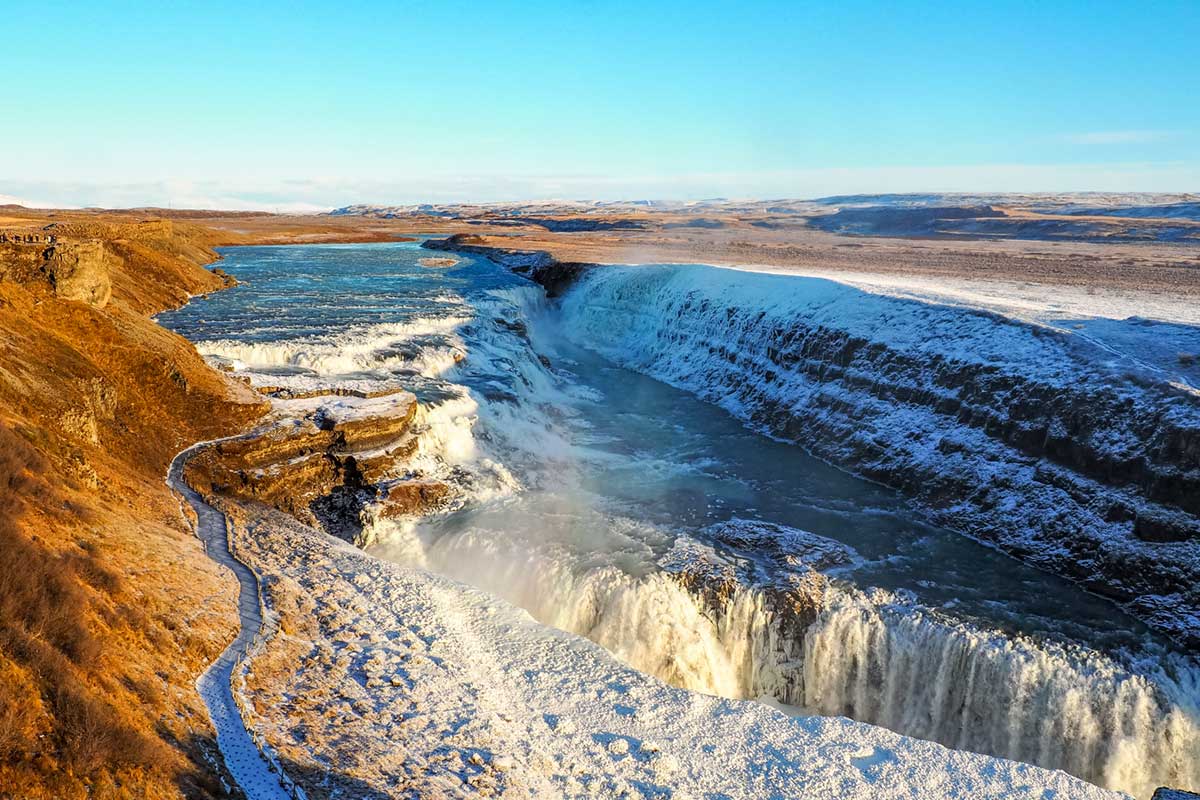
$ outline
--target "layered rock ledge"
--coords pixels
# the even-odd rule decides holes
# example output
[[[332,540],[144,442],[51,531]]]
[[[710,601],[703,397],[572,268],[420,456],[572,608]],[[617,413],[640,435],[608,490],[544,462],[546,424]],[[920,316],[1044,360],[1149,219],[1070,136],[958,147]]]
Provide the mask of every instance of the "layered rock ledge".
[[[362,532],[362,517],[368,507],[378,516],[397,516],[423,513],[444,503],[451,495],[450,487],[442,482],[405,474],[404,463],[416,451],[418,442],[412,426],[417,413],[417,399],[410,393],[398,390],[386,393],[312,392],[301,398],[277,399],[275,419],[249,435],[217,443],[190,460],[184,475],[190,485],[205,496],[215,495],[269,506],[354,543]]]
[[[483,256],[515,273],[526,275],[545,289],[549,297],[558,297],[587,270],[601,265],[584,262],[562,262],[546,252],[501,248],[483,244],[486,240],[482,237],[470,234],[456,234],[444,239],[431,239],[424,242],[421,247],[436,250],[468,253]]]

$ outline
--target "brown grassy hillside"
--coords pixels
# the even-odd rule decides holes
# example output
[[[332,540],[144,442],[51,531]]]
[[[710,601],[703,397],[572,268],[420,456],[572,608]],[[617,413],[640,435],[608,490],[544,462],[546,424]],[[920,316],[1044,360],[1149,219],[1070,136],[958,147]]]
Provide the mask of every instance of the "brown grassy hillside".
[[[43,248],[0,245],[0,798],[219,797],[221,787],[203,753],[212,735],[193,681],[231,637],[236,623],[233,581],[210,562],[186,527],[163,479],[169,459],[185,444],[242,428],[262,410],[256,397],[207,367],[186,341],[152,324],[147,315],[224,284],[201,265],[214,259],[207,230],[183,223],[59,219],[54,231],[62,244],[99,240],[100,247],[55,272]],[[65,298],[68,281],[109,281],[112,298],[102,306]],[[0,231],[38,231],[54,219],[15,213],[0,222]]]

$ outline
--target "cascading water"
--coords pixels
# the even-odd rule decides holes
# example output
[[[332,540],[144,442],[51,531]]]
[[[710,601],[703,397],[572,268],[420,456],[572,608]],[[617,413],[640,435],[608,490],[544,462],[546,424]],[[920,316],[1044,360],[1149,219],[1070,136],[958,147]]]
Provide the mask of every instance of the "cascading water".
[[[783,703],[791,713],[843,714],[945,744],[1060,768],[1100,784],[1144,795],[1160,783],[1200,787],[1200,669],[1112,606],[953,533],[922,525],[893,493],[838,472],[791,446],[758,436],[713,406],[612,363],[611,358],[659,375],[668,354],[672,380],[707,375],[729,380],[750,330],[704,333],[664,332],[643,292],[585,284],[567,297],[561,310],[548,306],[539,289],[471,257],[453,271],[433,273],[415,264],[422,252],[407,244],[360,248],[249,248],[230,251],[229,268],[250,283],[163,319],[189,335],[215,326],[219,335],[199,349],[232,364],[261,385],[403,383],[421,397],[421,449],[408,469],[456,483],[466,499],[463,508],[425,520],[368,520],[364,542],[375,555],[448,574],[519,604],[542,622],[589,637],[632,665],[679,686],[715,694]],[[284,305],[297,272],[313,279],[312,310],[296,307],[276,332],[261,327],[263,309]],[[741,416],[788,378],[778,374],[769,388],[745,371],[738,391],[713,397]],[[698,298],[679,295],[680,313]],[[353,271],[343,262],[362,257]]]
[[[854,596],[836,599],[806,634],[804,644],[804,707],[815,713],[848,716],[961,749],[992,753],[1036,764],[1056,767],[1102,785],[1146,795],[1162,780],[1195,786],[1200,778],[1200,730],[1195,669],[1181,660],[1147,674],[1135,674],[1096,654],[1049,643],[1002,637],[964,624],[932,620],[928,612],[908,604],[868,603]]]
[[[415,531],[380,533],[380,554],[402,562],[418,564],[484,588],[524,608],[543,623],[586,636],[635,667],[680,687],[722,696],[772,699],[804,713],[846,716],[954,747],[1059,768],[1099,784],[1144,795],[1163,781],[1195,786],[1200,779],[1200,711],[1194,702],[1200,691],[1195,665],[1173,656],[1140,674],[1092,650],[1016,635],[1008,636],[941,615],[887,591],[865,593],[840,582],[827,589],[806,627],[785,624],[778,610],[780,598],[794,598],[791,588],[738,583],[717,602],[689,582],[646,561],[655,555],[631,520],[596,518],[593,522],[621,540],[598,543],[613,548],[607,559],[574,551],[571,542],[538,546],[507,530],[480,527],[425,543],[414,542]],[[654,531],[647,538],[660,541],[663,533]]]

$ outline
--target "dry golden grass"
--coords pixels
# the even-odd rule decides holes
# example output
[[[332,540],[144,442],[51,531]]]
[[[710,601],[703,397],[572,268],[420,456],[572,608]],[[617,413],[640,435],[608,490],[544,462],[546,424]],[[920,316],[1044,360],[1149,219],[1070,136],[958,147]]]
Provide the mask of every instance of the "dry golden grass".
[[[104,239],[114,286],[113,302],[101,309],[56,298],[47,284],[0,280],[0,584],[0,798],[191,797],[220,796],[222,792],[201,752],[211,735],[204,709],[194,689],[195,678],[232,636],[236,626],[233,580],[209,561],[186,527],[163,477],[171,456],[189,442],[237,430],[262,411],[261,401],[206,366],[188,342],[154,325],[145,315],[223,283],[200,266],[213,258],[206,232],[191,226],[130,225],[127,221],[88,220],[62,235]]]

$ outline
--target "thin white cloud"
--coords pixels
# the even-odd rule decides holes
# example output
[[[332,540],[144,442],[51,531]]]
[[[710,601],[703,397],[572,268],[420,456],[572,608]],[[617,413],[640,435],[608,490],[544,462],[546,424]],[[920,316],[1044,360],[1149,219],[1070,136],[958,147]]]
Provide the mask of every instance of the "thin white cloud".
[[[1200,185],[1200,164],[1192,162],[1131,162],[1100,164],[993,164],[949,166],[833,167],[789,170],[696,172],[671,174],[428,174],[369,179],[319,177],[261,182],[238,179],[117,184],[37,182],[0,182],[11,193],[47,200],[39,206],[162,207],[311,213],[356,203],[390,204],[513,201],[558,198],[582,200],[685,200],[710,197],[810,198],[843,194],[901,192],[1027,193],[1032,192],[1187,192]]]
[[[1066,134],[1063,139],[1073,144],[1088,145],[1112,145],[1149,143],[1169,139],[1174,135],[1174,131],[1156,130],[1121,130],[1117,131],[1098,131]]]
[[[71,208],[90,207],[111,208],[156,207],[182,209],[215,209],[233,211],[258,211],[295,214],[320,213],[332,209],[334,205],[312,198],[313,192],[291,192],[278,185],[263,191],[229,182],[172,180],[158,182],[105,184],[88,182],[65,182],[43,181],[11,182],[6,187],[21,192],[20,196],[0,194],[0,204],[11,203],[37,208]],[[35,202],[24,198],[34,194],[45,199]]]
[[[65,206],[31,200],[21,197],[0,193],[0,205],[17,205],[29,208],[65,207]]]

